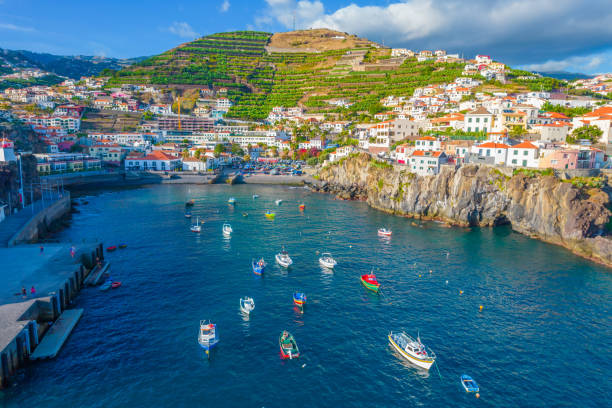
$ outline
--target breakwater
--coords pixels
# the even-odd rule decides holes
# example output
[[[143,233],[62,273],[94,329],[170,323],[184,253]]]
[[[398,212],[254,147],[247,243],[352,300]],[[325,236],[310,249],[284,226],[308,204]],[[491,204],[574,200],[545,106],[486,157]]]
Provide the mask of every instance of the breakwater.
[[[553,176],[542,175],[535,172],[520,172],[484,165],[465,165],[459,168],[444,166],[437,176],[418,176],[408,171],[406,167],[394,166],[373,160],[365,153],[344,159],[321,169],[318,175],[319,179],[310,185],[313,190],[335,194],[339,198],[365,200],[371,207],[398,215],[427,220],[439,220],[452,225],[467,226],[491,226],[510,224],[513,230],[537,239],[562,246],[579,255],[612,267],[612,242],[607,235],[606,226],[612,213],[608,208],[610,201],[607,193],[597,188],[576,187]]]

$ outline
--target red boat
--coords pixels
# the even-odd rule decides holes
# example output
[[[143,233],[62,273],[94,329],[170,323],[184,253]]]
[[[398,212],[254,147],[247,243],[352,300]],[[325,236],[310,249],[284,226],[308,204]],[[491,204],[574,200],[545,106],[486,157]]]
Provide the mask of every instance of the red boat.
[[[107,252],[111,252],[116,250],[118,248],[116,247],[118,246],[115,245],[107,247]]]
[[[111,288],[115,289],[116,288],[120,287],[122,283],[119,281],[115,282],[114,281],[111,285]]]
[[[364,286],[368,289],[378,293],[380,285],[377,280],[376,275],[375,277],[374,273],[369,273],[371,274],[362,275],[361,277],[361,281]]]
[[[305,204],[300,204],[299,206],[299,210],[302,211],[306,210],[305,209]]]

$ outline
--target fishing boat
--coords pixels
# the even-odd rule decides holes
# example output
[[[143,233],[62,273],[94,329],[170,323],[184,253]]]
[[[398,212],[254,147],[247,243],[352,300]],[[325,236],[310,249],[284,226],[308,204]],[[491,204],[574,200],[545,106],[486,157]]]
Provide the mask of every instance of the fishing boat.
[[[275,258],[278,264],[286,268],[290,266],[293,262],[288,253],[283,249],[280,254],[276,254]]]
[[[112,286],[113,281],[110,279],[109,279],[105,281],[99,288],[100,291],[104,291],[109,290]]]
[[[325,252],[326,253],[322,253],[321,257],[319,258],[319,262],[321,266],[332,269],[333,268],[338,264],[332,256],[331,253]]]
[[[186,207],[190,207],[194,206],[195,202],[195,200],[193,199],[189,199],[191,200],[188,200],[185,204]]]
[[[122,282],[118,281],[114,281],[116,282],[112,282],[111,287],[113,289],[119,288],[121,286]]]
[[[263,258],[262,258],[258,261],[252,260],[252,267],[254,274],[258,275],[262,275],[265,269],[266,264]]]
[[[254,310],[255,306],[254,300],[250,297],[240,298],[240,309],[243,313],[247,314],[251,314],[249,313]]]
[[[255,194],[251,197],[254,199],[260,198],[259,197],[259,195]]]
[[[127,248],[127,244],[123,243],[119,244],[118,248],[120,249],[124,249]]]
[[[306,293],[298,292],[294,292],[293,295],[293,301],[296,305],[300,306],[304,306],[306,302],[307,298],[305,294]]]
[[[248,217],[248,213],[247,212],[243,212],[242,215],[244,217]]]
[[[389,237],[392,235],[392,231],[389,229],[383,227],[378,229],[378,235],[381,236]]]
[[[464,374],[465,375],[461,375],[461,384],[466,391],[467,393],[473,392],[478,393],[479,391],[479,387],[477,383],[475,382],[471,376]]]
[[[272,212],[268,210],[265,214],[266,218],[270,219],[274,219],[275,217],[275,213]]]
[[[208,353],[210,349],[214,347],[219,341],[216,329],[216,324],[209,322],[211,321],[201,320],[198,338],[198,341],[201,347]]]
[[[190,230],[193,232],[200,233],[202,228],[199,221],[199,217],[197,217],[196,222],[196,223],[191,225]]]
[[[299,205],[299,209],[300,211],[304,211],[305,209],[305,203],[304,205],[303,203]]]
[[[232,234],[233,230],[230,224],[226,223],[224,223],[222,229],[223,235],[225,236],[229,236]]]
[[[186,211],[185,213],[185,217],[187,218],[191,218],[192,216],[191,212],[190,211]]]
[[[430,349],[426,348],[421,342],[419,335],[416,340],[404,332],[390,332],[388,338],[391,345],[406,359],[416,365],[427,370],[433,365],[436,359],[435,353]]]
[[[281,199],[279,199],[275,201],[275,204],[278,206],[280,206],[283,200]]]
[[[377,280],[376,277],[372,271],[370,274],[362,275],[361,277],[361,281],[364,286],[368,289],[378,293],[380,285]]]
[[[116,250],[117,248],[117,246],[115,245],[111,246],[110,246],[106,248],[107,250],[107,252],[112,252]]]
[[[236,201],[234,197],[230,197],[228,200],[228,203],[231,204],[235,204]]]
[[[279,337],[279,344],[281,356],[282,359],[287,359],[299,358],[300,354],[299,349],[295,340],[292,334],[285,330],[281,334]]]

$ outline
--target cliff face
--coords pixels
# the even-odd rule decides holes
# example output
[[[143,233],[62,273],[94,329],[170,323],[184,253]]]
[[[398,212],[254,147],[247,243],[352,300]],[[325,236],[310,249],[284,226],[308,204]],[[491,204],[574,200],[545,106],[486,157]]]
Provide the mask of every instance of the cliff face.
[[[605,228],[611,214],[607,207],[609,203],[609,195],[598,189],[582,190],[553,176],[506,175],[494,167],[478,165],[465,165],[456,170],[452,168],[445,168],[436,176],[420,177],[401,169],[373,162],[367,154],[349,158],[319,171],[319,182],[312,186],[313,190],[334,193],[344,199],[365,199],[372,207],[395,214],[417,218],[441,220],[453,225],[472,226],[492,226],[510,223],[515,231],[552,243],[564,246],[577,254],[612,266],[612,240],[605,237]]]

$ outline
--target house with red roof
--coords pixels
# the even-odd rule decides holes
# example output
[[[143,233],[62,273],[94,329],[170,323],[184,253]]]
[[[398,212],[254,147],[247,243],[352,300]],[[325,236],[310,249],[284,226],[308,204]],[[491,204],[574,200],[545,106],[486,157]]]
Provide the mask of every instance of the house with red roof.
[[[513,167],[520,167],[539,168],[539,147],[528,141],[524,141],[508,148],[508,153],[506,165]]]
[[[602,134],[599,141],[606,144],[612,142],[612,106],[605,106],[594,110],[591,112],[574,118],[572,124],[572,131],[583,126],[588,125],[596,126],[602,130]]]
[[[145,155],[135,152],[129,154],[126,158],[124,164],[126,170],[155,171],[172,171],[182,169],[182,164],[181,159],[159,150],[154,150],[150,154]]]
[[[424,136],[415,140],[415,150],[432,151],[441,151],[441,141],[435,137],[429,136]]]
[[[504,165],[507,163],[508,151],[511,146],[503,143],[499,143],[488,141],[478,145],[472,146],[471,152],[478,155],[481,158],[493,158],[494,165]]]
[[[407,164],[409,167],[411,172],[423,176],[438,174],[442,165],[448,163],[448,158],[444,152],[440,151],[434,151],[414,150],[407,160]]]

